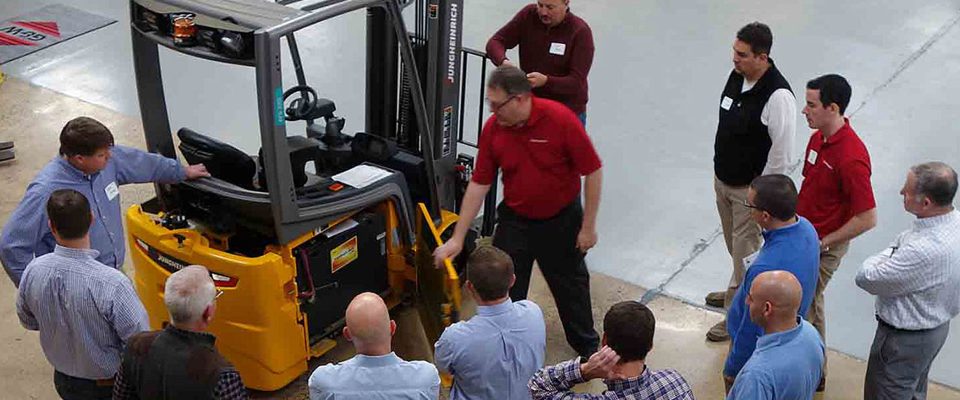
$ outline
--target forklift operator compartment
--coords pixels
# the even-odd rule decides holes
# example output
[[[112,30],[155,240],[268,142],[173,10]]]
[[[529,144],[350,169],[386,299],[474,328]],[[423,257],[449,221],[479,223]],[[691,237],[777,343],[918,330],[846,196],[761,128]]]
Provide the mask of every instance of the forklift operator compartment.
[[[454,122],[461,106],[460,60],[447,56],[460,53],[460,31],[449,17],[462,11],[462,0],[322,0],[299,6],[297,1],[227,0],[131,0],[131,27],[138,95],[148,150],[174,158],[180,154],[188,164],[204,163],[212,177],[156,187],[156,197],[127,210],[128,237],[135,272],[134,283],[156,330],[169,322],[163,301],[164,283],[171,273],[193,263],[207,267],[220,291],[217,317],[210,326],[222,354],[235,365],[247,387],[260,390],[278,390],[307,371],[307,361],[332,349],[343,324],[345,309],[352,298],[362,292],[380,293],[390,307],[416,302],[428,339],[436,340],[444,327],[459,319],[460,289],[457,271],[449,260],[439,269],[433,267],[432,253],[457,220],[455,207],[469,180],[463,160],[471,158],[456,153],[458,127]],[[159,46],[202,60],[251,67],[255,70],[257,114],[260,149],[251,155],[226,141],[188,127],[171,129],[161,73]],[[344,134],[345,118],[338,116],[335,101],[318,96],[326,93],[308,85],[294,32],[349,12],[366,12],[366,87],[363,120],[366,132]],[[288,45],[297,85],[282,89],[281,46]],[[307,129],[300,135],[286,131],[289,121],[303,121]],[[417,29],[408,32],[402,14],[405,9],[412,11]]]

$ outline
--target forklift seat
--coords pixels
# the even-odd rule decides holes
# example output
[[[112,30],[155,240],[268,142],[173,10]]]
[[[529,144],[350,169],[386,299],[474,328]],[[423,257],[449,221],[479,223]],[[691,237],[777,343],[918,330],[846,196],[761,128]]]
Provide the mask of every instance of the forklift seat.
[[[254,161],[249,155],[230,145],[183,127],[177,133],[180,140],[179,149],[189,164],[203,163],[212,176],[249,190],[254,190],[253,184],[256,171],[256,165]]]

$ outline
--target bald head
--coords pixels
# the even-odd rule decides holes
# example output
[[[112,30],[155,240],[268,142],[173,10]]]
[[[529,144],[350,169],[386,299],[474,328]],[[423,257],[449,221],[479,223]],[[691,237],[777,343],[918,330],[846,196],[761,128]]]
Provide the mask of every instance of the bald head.
[[[164,296],[164,301],[170,315],[171,321],[176,325],[192,323],[202,319],[206,310],[213,302],[216,296],[216,288],[208,270],[204,267],[199,265],[190,265],[172,274],[165,283]]]
[[[798,280],[792,273],[785,271],[767,271],[757,276],[751,286],[749,295],[751,319],[759,325],[765,327],[770,324],[789,323],[796,320],[802,299],[802,288]]]
[[[352,300],[346,311],[346,323],[345,334],[354,344],[358,352],[365,353],[365,349],[385,346],[389,349],[392,334],[395,326],[389,315],[387,307],[382,298],[377,294],[366,292],[358,295]]]

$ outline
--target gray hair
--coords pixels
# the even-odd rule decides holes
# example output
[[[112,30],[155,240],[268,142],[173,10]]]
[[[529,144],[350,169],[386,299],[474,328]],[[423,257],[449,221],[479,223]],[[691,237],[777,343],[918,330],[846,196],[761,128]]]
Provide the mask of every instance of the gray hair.
[[[958,188],[958,182],[957,173],[948,165],[942,162],[934,161],[911,166],[911,171],[917,179],[917,183],[915,189],[916,193],[930,198],[933,203],[939,206],[948,206],[952,204],[954,198]]]
[[[170,318],[174,325],[194,322],[201,318],[205,309],[213,302],[216,295],[216,289],[208,270],[204,267],[199,265],[190,265],[174,273],[166,280],[164,294],[164,302],[168,310]]]
[[[501,65],[492,71],[487,81],[487,87],[500,89],[504,91],[509,95],[517,95],[530,93],[532,89],[525,73],[517,67],[513,66]]]

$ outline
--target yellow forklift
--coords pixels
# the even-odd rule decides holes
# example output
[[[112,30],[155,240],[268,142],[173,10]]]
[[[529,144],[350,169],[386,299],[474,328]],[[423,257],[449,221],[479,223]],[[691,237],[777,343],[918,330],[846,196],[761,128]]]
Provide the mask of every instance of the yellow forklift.
[[[136,82],[147,149],[169,157],[205,164],[213,177],[171,185],[157,185],[154,199],[128,208],[126,218],[136,288],[148,312],[152,328],[159,329],[169,322],[162,295],[166,278],[190,263],[206,266],[220,291],[217,316],[209,330],[218,337],[218,350],[236,366],[248,388],[266,391],[279,389],[307,371],[307,361],[332,349],[343,325],[346,306],[360,292],[379,292],[390,307],[415,302],[428,338],[435,341],[444,327],[458,320],[461,297],[458,272],[449,259],[443,268],[433,268],[432,253],[457,218],[455,212],[472,171],[472,157],[457,153],[458,144],[473,145],[462,138],[464,91],[461,40],[463,0],[322,0],[313,2],[246,0],[131,0],[131,25]],[[170,128],[160,65],[159,46],[194,58],[254,68],[261,148],[255,156],[189,127]],[[322,97],[306,81],[295,36],[296,32],[353,11],[366,14],[365,131],[347,135],[333,101]],[[282,45],[288,46],[297,85],[283,88]],[[494,198],[490,198],[482,231],[492,231]],[[306,131],[299,134],[286,130],[289,121],[305,121]],[[402,14],[412,14],[416,30],[408,31]]]

